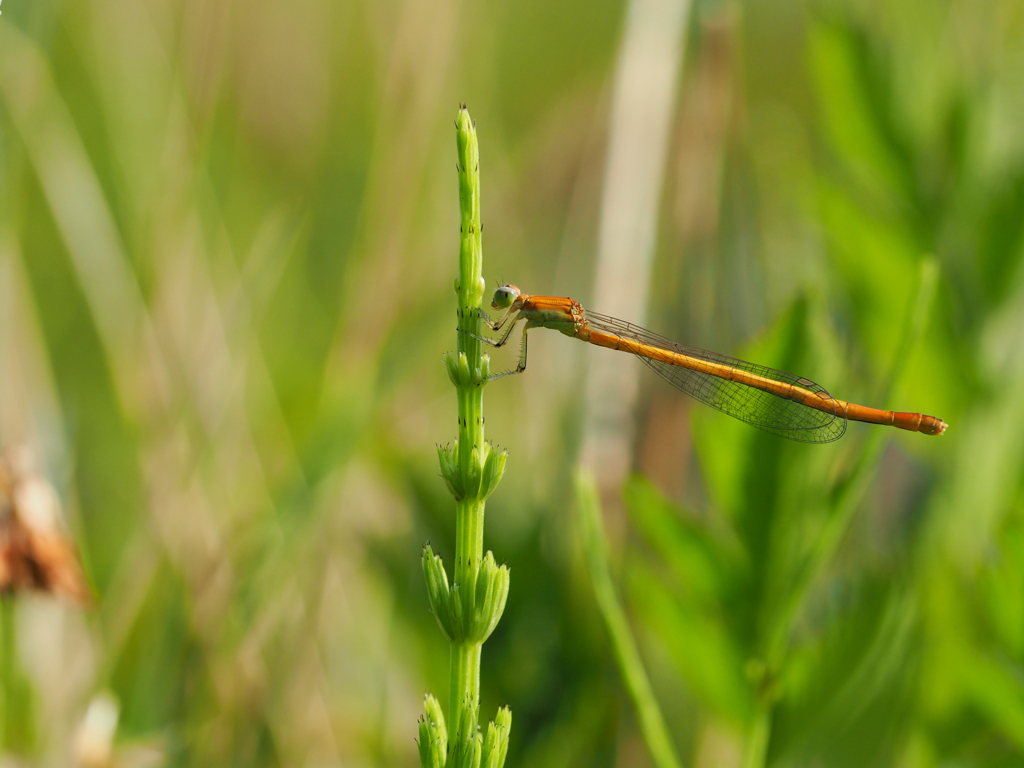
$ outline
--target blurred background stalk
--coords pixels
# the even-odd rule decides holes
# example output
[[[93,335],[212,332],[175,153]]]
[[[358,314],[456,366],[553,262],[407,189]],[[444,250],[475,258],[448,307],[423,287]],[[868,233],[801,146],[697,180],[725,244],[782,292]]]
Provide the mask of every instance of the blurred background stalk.
[[[636,712],[645,741],[655,764],[660,768],[682,768],[673,746],[662,714],[641,659],[626,616],[615,593],[610,568],[607,538],[605,534],[598,490],[592,476],[585,470],[580,469],[575,476],[576,505],[583,546],[591,576],[596,601],[611,640],[622,679]]]

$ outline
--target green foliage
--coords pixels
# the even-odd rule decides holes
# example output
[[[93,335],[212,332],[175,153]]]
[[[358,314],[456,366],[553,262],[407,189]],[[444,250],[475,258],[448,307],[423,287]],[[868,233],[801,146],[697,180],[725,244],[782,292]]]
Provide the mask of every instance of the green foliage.
[[[494,450],[490,443],[483,443],[482,450],[476,446],[472,449],[467,474],[463,477],[459,458],[459,444],[456,439],[453,446],[438,446],[437,451],[441,477],[457,502],[469,497],[475,498],[485,501],[493,492],[504,473],[507,456],[507,451]]]
[[[476,575],[475,583],[454,585],[449,589],[447,576],[440,557],[434,554],[429,543],[423,551],[423,566],[431,608],[445,637],[451,642],[481,644],[491,635],[503,613],[508,594],[510,571],[506,565],[498,566],[491,552],[487,552]]]
[[[367,2],[217,3],[3,0],[0,46],[0,448],[27,441],[62,497],[97,603],[83,612],[32,596],[4,606],[1,763],[72,764],[90,701],[108,691],[120,704],[110,764],[137,765],[153,750],[169,765],[441,765],[452,759],[558,768],[637,763],[643,730],[619,671],[571,510],[589,358],[606,353],[552,333],[532,341],[528,373],[479,388],[493,364],[464,330],[476,330],[484,276],[591,304],[610,107],[627,3],[385,4]],[[639,322],[670,338],[807,375],[844,400],[942,415],[951,429],[938,439],[853,425],[835,446],[793,446],[686,403],[635,361],[640,389],[624,514],[605,498],[609,576],[681,764],[933,768],[1024,764],[1024,354],[1024,102],[1020,87],[1024,24],[1018,1],[838,3],[694,4],[657,223],[653,302]],[[465,138],[451,150],[454,99],[473,104],[487,169],[488,272],[483,273],[477,149]],[[436,689],[453,664],[467,674],[483,670],[479,701]],[[489,497],[486,542],[480,514],[456,534],[455,505]],[[483,658],[454,654],[444,636],[488,643]],[[410,710],[429,687],[445,702],[428,697],[416,747]],[[516,460],[483,439],[483,392],[487,393],[487,425]],[[452,313],[455,244],[469,257],[460,267]],[[488,550],[516,566],[516,589]],[[498,713],[491,728],[476,729],[479,711]],[[510,739],[506,701],[516,707],[516,739]]]

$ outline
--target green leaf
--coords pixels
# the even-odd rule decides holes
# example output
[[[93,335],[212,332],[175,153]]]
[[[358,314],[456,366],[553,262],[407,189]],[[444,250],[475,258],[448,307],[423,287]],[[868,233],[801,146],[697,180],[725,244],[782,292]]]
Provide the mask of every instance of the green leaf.
[[[702,704],[736,725],[743,725],[751,712],[752,689],[744,674],[746,655],[737,644],[729,624],[717,610],[694,604],[669,591],[657,573],[642,560],[630,566],[630,600],[644,626],[649,627],[668,651],[680,672]]]
[[[699,604],[715,605],[728,598],[731,589],[738,583],[742,583],[748,575],[749,567],[737,542],[727,540],[724,534],[717,537],[696,521],[695,515],[674,506],[661,496],[650,482],[639,476],[633,476],[627,482],[624,492],[627,508],[631,520],[648,543],[672,571],[681,590]]]
[[[913,183],[902,149],[895,138],[887,110],[887,93],[882,92],[878,80],[871,77],[867,43],[844,22],[814,24],[808,32],[810,67],[816,81],[818,96],[829,138],[837,154],[860,185],[874,200],[903,205],[913,197]]]

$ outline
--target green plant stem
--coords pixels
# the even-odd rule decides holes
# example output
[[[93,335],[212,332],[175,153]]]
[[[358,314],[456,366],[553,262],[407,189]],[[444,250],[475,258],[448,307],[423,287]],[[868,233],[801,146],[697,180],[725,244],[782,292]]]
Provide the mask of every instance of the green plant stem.
[[[600,504],[593,478],[581,468],[576,474],[576,496],[584,543],[596,600],[611,638],[619,668],[629,695],[634,705],[645,741],[656,765],[660,768],[681,768],[681,763],[672,744],[667,727],[654,694],[623,610],[616,596],[611,576],[606,542],[600,515]]]
[[[479,336],[482,326],[477,311],[481,304],[483,293],[478,145],[474,124],[464,106],[457,116],[457,140],[461,219],[460,230],[460,266],[457,287],[459,328]],[[480,463],[484,444],[483,399],[481,342],[466,333],[458,332],[457,341],[458,356],[465,355],[470,376],[458,385],[459,433],[459,468],[463,479],[471,476],[471,462]],[[473,490],[467,489],[467,497],[457,502],[455,584],[473,590],[483,554],[484,503]],[[457,734],[465,707],[478,704],[481,644],[458,640],[452,644],[450,681],[449,726],[451,734]]]
[[[451,717],[460,716],[468,702],[476,702],[479,698],[479,681],[482,644],[476,643],[463,642],[451,644],[451,659],[450,700],[452,704],[450,708]],[[454,706],[454,702],[462,702],[458,708]],[[452,733],[458,733],[453,727]],[[456,723],[460,721],[449,721]]]
[[[451,651],[449,721],[453,733],[457,733],[462,713],[467,704],[477,703],[479,698],[479,677],[482,644],[468,641],[452,642]],[[476,500],[463,500],[457,504],[456,529],[456,556],[455,581],[456,585],[475,584],[477,574],[483,551],[483,533],[484,503]]]

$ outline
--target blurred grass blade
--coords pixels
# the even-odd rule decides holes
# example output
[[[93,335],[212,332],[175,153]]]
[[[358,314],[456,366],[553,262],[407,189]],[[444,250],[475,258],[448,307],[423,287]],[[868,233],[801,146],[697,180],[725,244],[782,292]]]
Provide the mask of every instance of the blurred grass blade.
[[[129,366],[126,354],[137,349],[139,332],[145,332],[147,342],[154,343],[142,293],[132,269],[113,215],[82,139],[55,85],[48,62],[34,44],[9,24],[0,27],[0,93],[25,146],[75,269],[110,360],[121,375],[116,379],[124,391]],[[160,369],[162,383],[166,382],[166,373]],[[154,353],[152,363],[157,364],[160,357]]]
[[[743,768],[763,768],[766,763],[767,750],[771,734],[771,707],[765,703],[759,702],[747,731],[742,762]]]
[[[899,383],[906,369],[908,360],[923,336],[926,328],[929,313],[934,300],[939,278],[939,265],[934,256],[928,255],[922,259],[919,268],[917,287],[911,310],[908,315],[892,365],[884,386],[879,395],[879,402],[886,403]]]
[[[881,109],[873,89],[877,87],[870,79],[863,44],[857,33],[846,25],[825,23],[813,26],[809,36],[810,70],[817,80],[819,99],[823,114],[823,121],[833,145],[861,184],[883,199],[887,196],[909,198],[912,186],[902,149],[892,135],[891,117]]]
[[[986,714],[1000,731],[1021,750],[1024,751],[1024,693],[1020,684],[1018,665],[977,650],[966,650],[961,656],[961,684],[978,709]]]
[[[685,680],[690,692],[696,696],[707,710],[737,726],[747,722],[753,709],[752,690],[744,669],[748,651],[737,640],[734,627],[725,620],[720,609],[704,606],[691,596],[666,587],[664,570],[651,567],[645,557],[630,565],[629,578],[630,601],[636,622],[660,638]]]
[[[780,614],[767,648],[767,661],[774,670],[784,654],[787,640],[812,588],[831,559],[849,526],[854,512],[869,489],[883,449],[892,432],[876,429],[871,431],[864,445],[859,449],[853,469],[837,486],[833,493],[832,510]],[[917,286],[892,366],[877,402],[888,403],[891,393],[896,387],[906,368],[906,362],[922,337],[926,326],[928,312],[934,299],[939,271],[935,258],[927,257],[921,261]]]
[[[619,668],[628,693],[635,707],[644,737],[655,763],[660,768],[681,768],[682,764],[675,752],[662,714],[655,698],[624,612],[615,594],[610,572],[607,546],[600,515],[600,504],[593,478],[584,469],[578,469],[575,478],[576,499],[585,553],[589,567],[596,600],[611,638]]]
[[[738,543],[723,536],[716,537],[712,532],[696,523],[697,516],[688,510],[681,510],[666,500],[647,479],[635,475],[628,480],[624,490],[627,510],[631,521],[650,546],[668,565],[684,593],[695,605],[718,606],[742,580],[749,577],[749,565]]]

